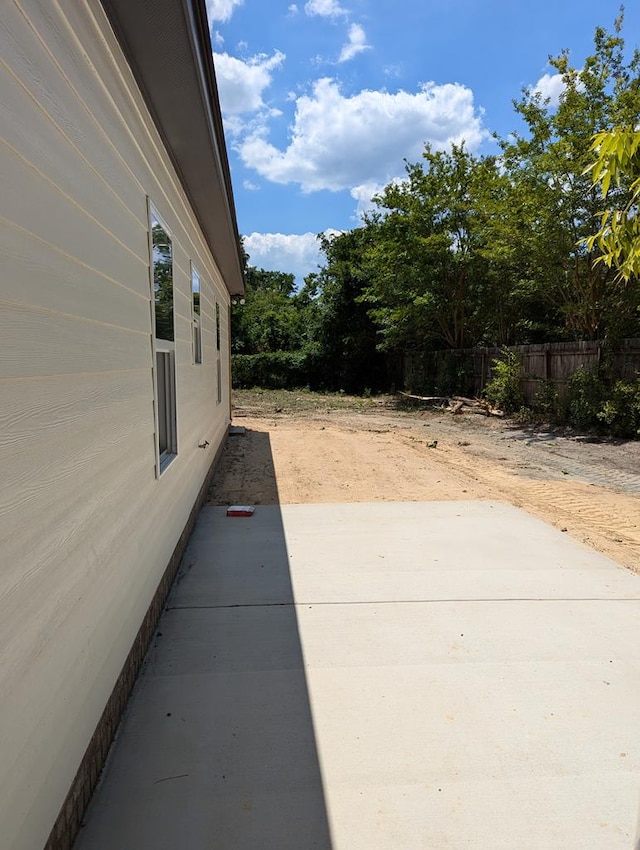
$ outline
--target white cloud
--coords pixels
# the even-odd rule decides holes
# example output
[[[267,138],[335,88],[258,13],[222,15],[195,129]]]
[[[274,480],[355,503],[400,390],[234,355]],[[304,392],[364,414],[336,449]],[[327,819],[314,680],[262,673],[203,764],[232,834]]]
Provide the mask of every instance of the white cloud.
[[[226,117],[261,110],[265,105],[261,97],[272,81],[272,72],[284,62],[286,56],[277,49],[271,57],[261,54],[244,61],[224,53],[214,53],[214,60],[222,110]]]
[[[288,6],[288,10],[292,15],[298,13],[298,7],[296,4],[292,4]]]
[[[242,4],[244,0],[206,0],[206,4],[209,22],[219,21],[223,22],[228,21],[231,17],[235,7]]]
[[[396,64],[391,64],[383,67],[383,72],[387,77],[394,78],[399,78],[402,73],[402,69],[400,65]]]
[[[557,106],[561,95],[564,91],[565,87],[562,75],[558,73],[554,74],[545,73],[532,88],[532,93],[539,93],[543,100],[549,99],[551,105]]]
[[[349,60],[361,52],[370,48],[371,46],[367,44],[365,31],[361,25],[353,23],[350,27],[348,36],[349,40],[342,48],[338,62],[342,63]]]
[[[305,11],[307,15],[314,16],[329,17],[334,18],[346,16],[347,10],[340,6],[338,0],[309,0],[305,5]]]
[[[384,184],[404,171],[403,158],[418,161],[427,141],[436,149],[445,149],[452,143],[465,141],[469,149],[475,149],[487,134],[482,124],[482,112],[475,108],[472,91],[459,83],[439,85],[432,83],[423,84],[417,93],[364,90],[350,97],[344,97],[335,81],[325,78],[316,82],[312,94],[298,97],[290,144],[282,151],[268,141],[264,130],[255,132],[244,139],[238,148],[243,162],[271,181],[282,184],[299,183],[305,193],[325,189],[337,191],[374,183]]]
[[[244,180],[243,183],[243,187],[245,190],[252,191],[258,191],[260,190],[260,186],[254,183],[249,180]]]
[[[215,30],[216,31],[212,31],[211,36],[212,44],[219,48],[224,44],[224,38],[219,31]]]
[[[318,270],[318,266],[322,265],[324,259],[316,233],[309,232],[301,234],[259,233],[254,232],[244,237],[244,245],[247,252],[250,256],[250,264],[256,267],[286,272],[294,274],[299,285],[301,285],[304,277],[311,272]],[[337,230],[326,230],[327,235],[338,234]]]
[[[357,202],[355,218],[359,220],[367,213],[373,211],[376,207],[372,200],[373,196],[381,193],[385,187],[385,183],[369,182],[350,188],[350,194]]]

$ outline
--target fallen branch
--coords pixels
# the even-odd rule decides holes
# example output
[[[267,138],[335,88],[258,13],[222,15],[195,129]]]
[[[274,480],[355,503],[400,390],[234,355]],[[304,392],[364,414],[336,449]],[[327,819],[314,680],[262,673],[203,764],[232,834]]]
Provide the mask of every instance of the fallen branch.
[[[475,407],[481,404],[481,400],[477,399],[472,399],[467,397],[457,396],[453,396],[452,401],[456,402],[460,402],[464,405],[471,407]]]
[[[492,407],[488,401],[484,399],[472,399],[460,396],[422,396],[401,391],[399,391],[399,395],[412,402],[420,403],[427,406],[440,406],[446,411],[456,415],[464,413],[469,413],[500,418],[504,418],[505,414],[501,411]]]
[[[450,399],[448,397],[436,396],[432,396],[426,397],[399,391],[399,394],[404,398],[414,401],[418,401],[422,403],[434,405],[447,403]]]

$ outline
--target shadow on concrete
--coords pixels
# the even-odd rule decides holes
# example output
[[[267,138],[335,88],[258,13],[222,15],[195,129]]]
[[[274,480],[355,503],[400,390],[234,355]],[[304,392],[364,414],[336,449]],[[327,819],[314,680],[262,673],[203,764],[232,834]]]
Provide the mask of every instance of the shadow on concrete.
[[[227,440],[209,491],[207,504],[212,505],[247,504],[258,505],[268,505],[279,504],[278,488],[268,432],[247,428],[242,436],[230,436]]]
[[[77,848],[133,850],[199,850],[208,846],[220,850],[331,850],[332,846],[284,532],[268,433],[250,432],[251,452],[260,452],[272,504],[258,507],[252,518],[227,518],[224,507],[203,507],[158,629],[158,636],[128,708],[105,778],[92,806]],[[232,437],[229,454],[241,457],[244,437]],[[224,465],[216,475],[218,487],[225,488]]]

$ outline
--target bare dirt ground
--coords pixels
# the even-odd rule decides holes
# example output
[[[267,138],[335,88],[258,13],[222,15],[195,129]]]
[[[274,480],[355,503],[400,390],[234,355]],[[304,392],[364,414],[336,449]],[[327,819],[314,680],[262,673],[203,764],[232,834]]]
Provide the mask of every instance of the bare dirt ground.
[[[469,413],[456,416],[439,410],[401,409],[392,397],[365,399],[337,395],[255,390],[234,393],[233,424],[246,427],[245,436],[230,437],[210,491],[209,504],[243,504],[486,499],[505,501],[529,511],[631,569],[640,572],[640,441],[594,441],[553,428],[519,426],[512,422]]]

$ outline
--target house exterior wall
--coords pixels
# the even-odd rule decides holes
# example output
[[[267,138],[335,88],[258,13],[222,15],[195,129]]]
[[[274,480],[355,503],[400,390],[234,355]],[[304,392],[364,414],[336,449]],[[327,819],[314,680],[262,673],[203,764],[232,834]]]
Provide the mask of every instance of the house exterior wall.
[[[0,18],[0,173],[3,179],[0,194],[0,470],[0,803],[1,845],[9,850],[42,850],[226,431],[229,419],[228,294],[181,184],[98,0],[6,0]],[[148,198],[170,229],[173,243],[178,455],[158,478],[156,462]],[[201,283],[203,364],[193,365],[191,326],[191,261],[197,266]],[[221,304],[222,401],[217,404],[215,303]]]

